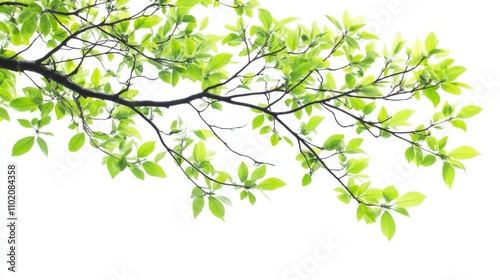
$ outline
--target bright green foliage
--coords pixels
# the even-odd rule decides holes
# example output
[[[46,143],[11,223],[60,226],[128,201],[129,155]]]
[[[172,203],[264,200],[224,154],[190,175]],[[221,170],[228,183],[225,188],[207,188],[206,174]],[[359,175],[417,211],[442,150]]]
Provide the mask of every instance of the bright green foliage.
[[[79,132],[81,133],[78,133],[71,138],[68,145],[68,150],[71,152],[75,152],[79,150],[84,145],[85,141],[85,135],[83,132]]]
[[[407,208],[421,204],[426,196],[414,191],[399,195],[398,186],[383,186],[370,180],[370,158],[363,146],[364,140],[399,141],[408,146],[403,153],[408,161],[420,167],[440,166],[444,182],[451,187],[458,169],[466,170],[462,162],[480,154],[470,146],[447,147],[448,137],[441,132],[448,125],[466,132],[466,121],[480,112],[481,107],[449,103],[447,96],[461,94],[468,86],[458,80],[466,69],[455,64],[444,49],[439,48],[437,34],[431,33],[422,41],[406,42],[399,33],[391,44],[386,45],[364,29],[363,21],[344,12],[339,19],[328,15],[329,25],[322,27],[315,23],[305,25],[294,18],[277,19],[254,0],[235,1],[231,6],[212,0],[106,1],[70,1],[24,0],[0,3],[0,120],[13,121],[30,133],[13,144],[12,156],[19,156],[30,151],[35,142],[44,155],[49,153],[52,120],[66,122],[72,133],[68,134],[68,151],[75,152],[87,144],[103,152],[103,162],[112,178],[126,171],[142,181],[152,177],[165,178],[175,170],[184,175],[192,186],[192,207],[195,218],[204,210],[223,220],[230,199],[220,194],[236,190],[240,199],[255,205],[258,197],[289,184],[307,186],[315,184],[315,176],[329,176],[341,202],[357,204],[356,217],[368,223],[380,222],[381,230],[388,239],[393,238],[396,228],[393,213],[409,216]],[[261,155],[248,154],[227,136],[231,134],[254,133],[268,140],[268,148],[289,149],[304,172],[299,183],[270,175],[277,169]],[[210,34],[205,32],[211,21],[204,9],[233,10],[238,19],[226,27],[226,33]],[[236,126],[225,124],[234,119],[234,108],[247,122]],[[227,156],[239,160],[238,168],[230,171],[224,163]],[[431,114],[422,117],[411,102],[421,102]],[[32,82],[21,85],[15,72],[20,72]],[[156,85],[157,90],[143,90],[142,84]],[[146,130],[156,134],[143,140]],[[286,172],[295,172],[292,166],[286,166]]]
[[[396,225],[394,219],[390,213],[391,212],[385,211],[384,211],[381,218],[381,229],[383,233],[389,240],[394,236],[396,229]]]

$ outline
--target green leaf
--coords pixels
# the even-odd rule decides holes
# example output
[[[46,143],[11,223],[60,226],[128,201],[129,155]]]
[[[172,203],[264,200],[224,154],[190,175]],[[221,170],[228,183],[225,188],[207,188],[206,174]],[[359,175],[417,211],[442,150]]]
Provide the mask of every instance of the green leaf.
[[[293,21],[299,19],[295,17],[289,17],[284,19],[283,19],[278,22],[277,23],[275,26],[274,30],[276,31],[280,29],[287,24]]]
[[[441,84],[441,88],[445,91],[451,94],[457,95],[461,94],[461,89],[457,86],[454,85],[450,83],[443,83],[445,84]]]
[[[348,143],[345,149],[347,153],[360,153],[358,152],[364,153],[364,151],[358,148],[361,146],[361,145],[364,139],[362,138],[352,138]]]
[[[25,87],[27,88],[23,88],[23,92],[29,97],[34,104],[38,105],[42,104],[43,100],[43,96],[41,92],[38,88],[30,87]]]
[[[0,107],[0,120],[3,119],[8,120],[6,121],[10,121],[10,117],[7,110],[2,107]]]
[[[426,37],[425,44],[425,48],[428,53],[432,51],[432,50],[436,48],[438,41],[435,34],[432,32]]]
[[[197,162],[202,162],[206,157],[206,147],[204,143],[204,142],[201,141],[196,143],[193,149],[193,157],[196,163]]]
[[[71,138],[68,145],[68,150],[71,152],[75,152],[79,150],[84,145],[85,141],[85,135],[83,132],[79,132],[81,133],[78,133]]]
[[[342,28],[339,22],[334,17],[327,15],[325,16],[340,30],[342,30]]]
[[[264,164],[262,164],[253,171],[251,175],[251,181],[255,182],[260,179],[264,177],[266,173],[266,165]]]
[[[286,184],[285,182],[278,178],[268,178],[258,184],[257,187],[262,190],[274,190],[281,187],[285,186]]]
[[[164,20],[160,17],[156,15],[152,15],[150,16],[142,16],[134,20],[134,29],[146,28],[150,28],[154,26],[163,21]]]
[[[407,217],[410,217],[408,211],[404,208],[398,207],[394,207],[393,209],[394,211]]]
[[[370,202],[378,204],[379,202],[383,197],[382,193],[383,191],[382,189],[374,188],[369,188],[364,195],[364,198],[369,202]]]
[[[414,160],[415,156],[415,150],[414,146],[411,146],[407,148],[405,152],[405,158],[406,158],[408,162],[412,162]]]
[[[34,110],[35,109],[37,108],[37,104],[36,104],[32,101],[30,97],[19,97],[10,101],[9,106],[14,109],[21,112]]]
[[[295,51],[299,44],[299,37],[296,30],[289,30],[287,31],[286,44],[290,51]]]
[[[410,124],[408,123],[407,122],[407,121],[415,111],[409,109],[405,109],[397,112],[386,122],[387,125],[394,126],[405,126]]]
[[[39,25],[40,31],[41,32],[43,36],[48,36],[51,30],[51,24],[49,18],[48,13],[43,13],[40,17]]]
[[[346,172],[352,174],[357,174],[364,170],[369,164],[369,158],[362,158],[358,159],[349,159],[346,166],[347,166]]]
[[[395,221],[394,220],[392,216],[388,211],[384,211],[381,218],[380,223],[381,221],[381,229],[383,233],[388,239],[389,240],[391,240],[395,233],[396,229]]]
[[[248,191],[246,190],[244,190],[240,192],[240,200],[243,200],[248,197]]]
[[[166,152],[165,151],[163,152],[158,153],[155,157],[154,162],[157,163],[166,155]]]
[[[342,202],[346,204],[349,204],[352,198],[349,194],[341,194],[336,197]]]
[[[208,199],[209,204],[209,208],[212,213],[215,217],[219,218],[224,221],[224,218],[225,210],[224,206],[219,200],[212,196],[209,196]]]
[[[241,37],[238,34],[234,33],[230,33],[222,40],[222,44],[224,44],[232,42],[236,42],[241,41]]]
[[[356,78],[351,74],[346,74],[345,76],[345,80],[346,86],[350,89],[354,89],[356,85]]]
[[[318,125],[322,122],[325,117],[323,116],[313,116],[313,118],[312,116],[306,125],[305,125],[304,129],[308,131],[312,131],[316,129]]]
[[[120,168],[119,167],[119,160],[111,156],[110,155],[107,159],[107,168],[112,178],[113,178],[121,172]]]
[[[167,83],[171,83],[171,76],[172,76],[171,72],[167,71],[160,71],[158,74],[160,79],[164,82]]]
[[[151,141],[143,143],[138,149],[137,152],[137,156],[138,158],[142,158],[146,157],[151,154],[154,150],[156,141]]]
[[[135,177],[141,180],[144,180],[145,178],[144,172],[138,167],[135,165],[132,164],[128,166],[129,170],[133,173]]]
[[[19,156],[24,154],[31,150],[32,146],[33,146],[35,141],[35,137],[33,136],[28,136],[17,141],[14,145],[12,151],[12,156]]]
[[[364,204],[360,203],[358,206],[357,211],[357,217],[358,221],[362,219],[364,219],[366,223],[372,223],[376,221],[376,217],[375,213],[371,207],[368,207]]]
[[[48,156],[48,146],[46,142],[41,137],[37,137],[37,143],[41,151],[47,156]]]
[[[477,106],[472,105],[468,105],[468,106],[463,107],[459,112],[456,117],[459,118],[469,118],[474,116],[482,111],[482,108]]]
[[[211,58],[210,59],[207,65],[206,72],[209,73],[219,69],[228,64],[231,60],[232,54],[226,53],[222,53],[216,55]]]
[[[144,170],[148,175],[162,178],[166,178],[167,177],[162,167],[156,163],[149,161],[145,161],[142,165],[142,166]]]
[[[21,29],[21,32],[25,40],[31,37],[35,31],[37,26],[38,26],[38,19],[37,17],[33,17],[24,22]]]
[[[342,22],[346,30],[347,28],[347,30],[351,27],[352,21],[349,15],[345,10],[342,16]]]
[[[426,142],[428,146],[431,150],[437,151],[439,147],[439,142],[436,138],[432,136],[428,136],[427,138],[426,136]]]
[[[454,127],[462,129],[463,131],[467,131],[467,127],[466,123],[462,120],[459,119],[455,119],[451,121],[452,126],[454,126]]]
[[[43,116],[38,122],[37,124],[38,128],[41,128],[49,124],[51,120],[51,117],[49,116]]]
[[[120,7],[124,5],[130,1],[128,0],[116,0],[116,4],[119,8]]]
[[[180,6],[192,7],[200,3],[200,0],[178,0],[176,4]]]
[[[300,64],[296,67],[294,67],[292,72],[289,74],[291,82],[292,81],[296,81],[304,77],[308,74],[309,74],[311,70],[317,67],[318,63],[319,62],[313,61],[308,61],[310,62],[305,62]]]
[[[387,202],[390,202],[395,199],[399,196],[398,190],[393,186],[388,186],[383,190],[382,194],[384,198]]]
[[[195,218],[200,214],[204,207],[205,201],[203,197],[199,196],[193,199],[192,206],[194,218]]]
[[[256,198],[254,194],[250,192],[248,192],[248,196],[249,202],[253,205],[255,204],[256,200]]]
[[[92,75],[91,76],[91,82],[92,86],[97,87],[98,87],[102,78],[102,76],[100,72],[99,68],[95,68]]]
[[[302,186],[306,186],[310,184],[312,180],[311,175],[308,173],[306,173],[302,178]]]
[[[243,162],[242,161],[238,169],[238,176],[241,182],[245,182],[247,180],[248,176],[248,169],[247,165]]]
[[[199,129],[192,132],[196,135],[196,136],[202,140],[205,140],[209,138],[214,136],[213,132],[207,129]]]
[[[379,112],[378,117],[377,115],[377,119],[379,122],[383,122],[386,121],[388,119],[388,115],[387,111],[385,107],[382,107]]]
[[[435,89],[431,88],[429,88],[422,90],[422,91],[424,95],[425,96],[433,103],[434,107],[438,107],[436,106],[439,105],[441,99],[440,96]]]
[[[344,145],[344,135],[342,134],[334,134],[336,135],[331,135],[325,142],[323,145],[323,148],[328,151],[336,150],[339,151],[343,149]]]
[[[209,23],[209,17],[205,17],[201,22],[199,28],[200,32],[201,31],[207,27]]]
[[[170,45],[172,53],[172,55],[174,58],[178,58],[181,54],[182,50],[182,47],[179,41],[174,39],[172,39],[170,43],[171,43]],[[174,69],[172,72],[173,73],[175,73]]]
[[[466,68],[462,66],[454,66],[447,69],[447,81],[450,82],[455,80],[462,74],[466,71]],[[462,86],[466,88],[470,88],[468,85],[460,83],[455,83],[454,85],[458,86]]]
[[[252,129],[255,129],[259,127],[263,124],[265,119],[264,114],[263,116],[262,114],[257,116],[253,119],[252,124]]]
[[[444,164],[443,162],[442,172],[442,176],[445,183],[451,188],[454,180],[455,174],[455,170],[453,166],[449,163],[445,162]]]
[[[18,123],[23,127],[28,128],[32,128],[31,124],[28,120],[24,119],[18,119]]]
[[[10,91],[2,89],[0,89],[0,99],[2,99],[8,102],[10,102],[13,98],[13,97]]]
[[[429,154],[425,156],[423,160],[422,165],[426,167],[429,166],[433,165],[436,161],[436,157],[434,156],[435,155]]]
[[[226,197],[222,196],[217,196],[217,199],[226,204],[227,205],[232,206],[232,204],[230,200]]]
[[[202,189],[198,187],[194,187],[191,194],[191,198],[200,197],[202,197],[206,194],[205,193]]]
[[[469,159],[479,155],[479,152],[473,148],[469,146],[461,146],[448,153],[448,157],[449,156],[456,159]]]
[[[396,206],[404,208],[408,208],[417,206],[421,204],[426,197],[426,196],[418,192],[409,192],[399,197],[399,198],[396,202]]]
[[[259,18],[263,25],[266,30],[270,30],[273,20],[272,16],[270,12],[264,9],[259,9]]]

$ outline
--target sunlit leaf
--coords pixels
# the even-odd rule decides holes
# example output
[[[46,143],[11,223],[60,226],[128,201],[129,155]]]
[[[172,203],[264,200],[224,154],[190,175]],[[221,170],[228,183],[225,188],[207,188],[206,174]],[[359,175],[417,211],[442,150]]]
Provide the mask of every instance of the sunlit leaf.
[[[257,187],[263,190],[274,190],[281,187],[285,186],[286,184],[285,182],[278,178],[268,178],[258,184]]]
[[[200,214],[204,207],[205,203],[205,201],[203,197],[195,197],[193,200],[192,205],[193,213],[195,219],[199,214]]]
[[[141,158],[146,157],[151,154],[154,150],[156,141],[150,141],[144,143],[138,148],[137,153],[137,157]]]
[[[216,198],[212,196],[209,196],[208,199],[209,204],[209,208],[211,212],[215,217],[219,218],[224,221],[225,209],[223,204]]]
[[[156,15],[151,15],[149,16],[142,16],[134,20],[134,29],[146,28],[150,28],[154,26],[163,21],[164,20],[160,17]]]
[[[35,141],[35,137],[33,136],[28,136],[17,141],[14,145],[12,149],[12,156],[19,156],[24,154],[31,150],[32,146],[33,146]]]
[[[161,178],[165,178],[167,177],[162,167],[156,163],[149,161],[145,161],[142,165],[142,166],[144,170],[148,175],[157,177]]]
[[[482,108],[474,105],[467,105],[469,106],[464,106],[459,112],[456,117],[459,118],[469,118],[474,116],[482,111]]]
[[[392,216],[388,211],[384,211],[383,213],[380,221],[381,225],[381,229],[383,233],[388,239],[389,240],[391,240],[395,233],[396,229],[395,221],[394,220]]]
[[[456,159],[469,159],[479,155],[479,152],[473,148],[468,146],[462,146],[455,149],[448,153],[448,157],[449,156]]]
[[[226,53],[221,53],[216,55],[211,58],[210,59],[207,65],[206,72],[209,73],[219,69],[228,64],[231,60],[232,54]]]
[[[396,204],[399,207],[405,208],[414,207],[419,205],[422,203],[426,196],[418,192],[408,192],[403,195],[397,199]]]
[[[85,142],[85,133],[81,132],[76,134],[70,139],[68,146],[68,150],[71,152],[75,152],[82,148]]]

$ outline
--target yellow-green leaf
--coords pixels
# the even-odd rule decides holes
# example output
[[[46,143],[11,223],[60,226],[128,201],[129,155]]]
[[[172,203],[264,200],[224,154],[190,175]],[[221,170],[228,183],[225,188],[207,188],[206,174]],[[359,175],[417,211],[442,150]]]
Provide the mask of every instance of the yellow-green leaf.
[[[166,178],[167,177],[162,167],[156,163],[155,163],[151,161],[145,161],[142,165],[142,166],[144,170],[148,175],[162,178]]]
[[[209,60],[206,70],[206,72],[211,72],[217,70],[221,68],[227,64],[231,61],[232,54],[226,53],[222,53],[214,56]]]
[[[456,159],[469,159],[479,155],[479,152],[473,148],[469,146],[461,146],[448,153],[448,157],[449,156]]]
[[[426,196],[418,192],[408,192],[397,199],[396,204],[399,207],[405,208],[414,207],[420,205],[426,197]]]
[[[156,15],[152,15],[150,16],[142,16],[134,20],[134,27],[135,29],[146,28],[150,28],[156,25],[162,21],[164,20],[160,17]]]
[[[144,143],[138,148],[137,153],[137,157],[141,158],[146,157],[151,154],[154,150],[156,141],[150,141]]]
[[[68,145],[68,148],[70,152],[75,152],[77,151],[84,145],[85,141],[85,135],[83,132],[79,132],[81,133],[78,133],[71,138]]]
[[[24,154],[31,150],[32,146],[34,145],[35,137],[33,136],[28,136],[17,141],[14,145],[12,151],[12,156],[19,156]]]
[[[381,218],[381,229],[384,235],[390,240],[391,240],[395,233],[396,229],[395,221],[394,220],[392,216],[388,211],[384,211]]]
[[[257,187],[263,190],[274,190],[278,188],[282,187],[286,185],[285,182],[278,178],[270,178],[266,179],[260,183],[259,183]]]

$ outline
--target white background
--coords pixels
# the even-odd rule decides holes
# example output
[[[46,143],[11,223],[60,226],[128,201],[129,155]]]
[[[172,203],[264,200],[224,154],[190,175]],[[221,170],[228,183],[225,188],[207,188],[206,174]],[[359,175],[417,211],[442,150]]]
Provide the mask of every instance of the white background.
[[[499,184],[496,175],[500,153],[497,147],[498,139],[494,132],[497,128],[500,84],[497,30],[499,18],[493,1],[412,1],[372,0],[368,1],[274,0],[260,3],[277,18],[299,16],[307,26],[313,19],[326,24],[323,14],[330,14],[340,18],[344,9],[353,15],[365,16],[369,29],[390,45],[398,30],[405,39],[424,38],[432,30],[438,35],[441,47],[450,48],[457,63],[468,68],[462,79],[474,88],[465,92],[461,104],[475,104],[485,108],[482,113],[470,121],[468,134],[451,129],[453,139],[449,145],[469,144],[477,148],[483,155],[466,162],[467,173],[458,172],[453,189],[449,190],[441,179],[439,167],[417,171],[404,163],[403,150],[379,150],[370,155],[378,162],[370,166],[370,171],[380,183],[393,179],[402,191],[418,190],[429,196],[421,206],[411,210],[411,219],[397,215],[397,234],[390,243],[384,238],[377,226],[356,222],[354,205],[347,206],[336,200],[331,181],[314,181],[312,186],[301,188],[297,181],[303,173],[294,162],[268,172],[288,178],[289,187],[270,193],[271,202],[260,196],[254,207],[245,202],[228,209],[225,223],[204,212],[196,221],[192,219],[189,195],[192,186],[175,170],[167,170],[168,179],[139,181],[125,174],[111,180],[104,166],[100,165],[101,154],[87,148],[72,155],[65,148],[72,132],[55,127],[56,137],[49,141],[50,156],[46,158],[37,148],[21,158],[10,158],[12,145],[20,138],[30,135],[28,129],[20,128],[16,121],[0,123],[1,201],[1,217],[5,221],[5,171],[7,162],[16,162],[19,168],[18,241],[18,273],[5,272],[5,225],[1,227],[2,250],[0,279],[95,279],[102,280],[211,279],[362,279],[385,280],[408,279],[450,280],[499,279],[498,263],[500,259],[500,229],[498,217]],[[246,148],[257,155],[266,155],[274,150],[247,134],[242,140]],[[218,24],[229,23],[229,14],[217,12]]]

